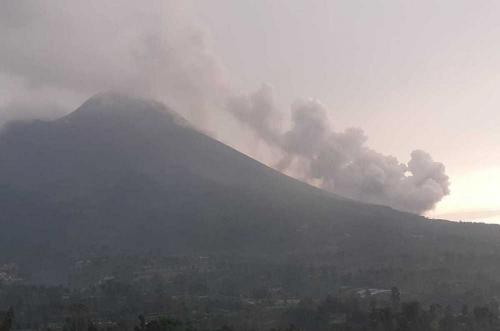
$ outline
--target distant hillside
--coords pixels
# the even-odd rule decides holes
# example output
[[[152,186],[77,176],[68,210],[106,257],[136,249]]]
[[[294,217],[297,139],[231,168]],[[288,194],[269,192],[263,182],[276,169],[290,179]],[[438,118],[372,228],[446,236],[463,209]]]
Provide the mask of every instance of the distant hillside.
[[[0,263],[16,262],[39,281],[63,281],[67,270],[81,257],[102,254],[216,255],[230,258],[249,257],[269,261],[335,265],[344,270],[400,270],[384,278],[414,286],[412,278],[425,273],[426,277],[443,277],[473,283],[471,274],[481,272],[492,285],[500,281],[500,269],[495,262],[500,258],[500,225],[463,224],[432,220],[380,206],[363,204],[319,190],[282,174],[197,131],[172,111],[157,102],[113,94],[100,94],[90,99],[70,115],[51,122],[39,121],[11,123],[0,133]]]

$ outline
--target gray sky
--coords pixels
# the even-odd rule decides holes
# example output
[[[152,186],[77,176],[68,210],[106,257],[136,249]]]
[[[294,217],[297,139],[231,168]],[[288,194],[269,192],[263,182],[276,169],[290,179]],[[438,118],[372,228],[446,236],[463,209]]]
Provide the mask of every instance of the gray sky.
[[[157,98],[171,105],[209,133],[249,154],[271,164],[276,152],[265,142],[256,142],[255,133],[242,128],[235,119],[221,111],[228,96],[253,93],[266,83],[272,87],[277,117],[284,117],[277,126],[286,131],[289,107],[298,98],[320,100],[333,131],[340,132],[351,126],[362,128],[368,139],[366,145],[385,155],[392,155],[404,163],[409,162],[412,150],[423,149],[444,165],[451,182],[451,194],[444,198],[430,215],[444,214],[453,219],[482,219],[494,221],[500,206],[500,133],[498,129],[500,94],[495,93],[500,81],[500,22],[500,4],[496,1],[469,1],[447,0],[438,1],[366,0],[228,0],[74,1],[0,0],[0,122],[15,118],[55,116],[69,111],[94,93],[108,89],[121,89]]]
[[[210,28],[217,52],[243,90],[254,88],[264,81],[272,85],[286,101],[298,96],[317,98],[328,106],[334,127],[361,126],[369,138],[368,144],[375,149],[405,160],[410,151],[416,148],[422,148],[444,163],[451,178],[451,194],[442,201],[433,215],[447,214],[455,219],[476,219],[476,215],[459,212],[473,210],[500,210],[500,112],[500,95],[497,91],[500,85],[500,19],[500,4],[496,1],[460,1],[454,0],[426,1],[376,0],[372,1],[292,0],[251,0],[245,1],[215,0],[198,2],[201,7],[200,15]],[[497,216],[489,213],[490,220]]]

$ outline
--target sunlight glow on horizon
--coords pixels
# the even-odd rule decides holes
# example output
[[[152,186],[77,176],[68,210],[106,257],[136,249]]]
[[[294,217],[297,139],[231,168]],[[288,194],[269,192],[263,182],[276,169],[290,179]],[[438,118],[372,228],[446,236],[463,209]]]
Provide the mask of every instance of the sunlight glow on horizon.
[[[434,218],[444,218],[459,221],[478,221],[488,223],[500,223],[500,167],[489,167],[459,175],[451,176],[451,194],[445,198],[439,203],[434,211],[430,212],[427,216]],[[482,218],[479,214],[485,214]]]

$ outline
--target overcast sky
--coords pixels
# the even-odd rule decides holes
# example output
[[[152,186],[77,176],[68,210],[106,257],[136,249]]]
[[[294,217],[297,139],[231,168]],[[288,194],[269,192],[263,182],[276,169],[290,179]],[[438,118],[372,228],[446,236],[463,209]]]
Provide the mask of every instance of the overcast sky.
[[[408,162],[411,151],[421,149],[446,166],[451,184],[450,192],[429,215],[468,220],[500,220],[500,95],[497,91],[500,84],[500,3],[493,1],[312,0],[260,0],[124,1],[0,0],[0,121],[37,116],[54,116],[70,111],[94,93],[108,89],[125,89],[155,97],[171,105],[202,128],[220,139],[265,162],[272,159],[273,150],[255,144],[255,135],[242,129],[233,118],[214,109],[224,106],[227,95],[251,94],[265,84],[272,88],[274,101],[287,119],[286,111],[295,100],[312,98],[321,102],[332,130],[341,131],[349,127],[361,127],[368,138],[366,145],[385,155],[392,155],[403,162]]]
[[[331,112],[335,127],[360,126],[365,130],[371,147],[404,160],[410,151],[416,148],[424,149],[445,164],[451,179],[451,194],[442,201],[433,215],[446,214],[456,219],[494,218],[496,213],[461,213],[461,211],[500,211],[500,45],[498,41],[500,37],[500,3],[496,1],[478,1],[442,0],[438,1],[364,0],[335,1],[329,0],[250,0],[246,1],[214,0],[199,2],[199,14],[210,29],[217,52],[243,90],[253,88],[264,81],[272,85],[285,101],[300,96],[320,99]]]

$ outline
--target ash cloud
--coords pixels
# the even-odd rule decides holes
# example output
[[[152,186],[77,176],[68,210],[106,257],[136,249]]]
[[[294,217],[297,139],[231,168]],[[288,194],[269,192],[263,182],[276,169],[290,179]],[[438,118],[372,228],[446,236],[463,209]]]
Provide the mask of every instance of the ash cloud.
[[[32,0],[17,0],[13,1],[1,1],[0,24],[0,84],[4,85],[4,81],[16,81],[22,96],[12,93],[0,96],[0,106],[4,112],[10,111],[9,104],[22,102],[21,98],[28,94],[40,94],[41,89],[57,91],[62,99],[67,99],[66,105],[69,112],[90,96],[103,91],[112,90],[155,98],[167,103],[197,124],[202,125],[209,108],[214,105],[225,92],[222,69],[206,43],[206,32],[194,23],[190,15],[189,0],[151,0],[147,4],[137,1],[104,1],[96,0],[69,2],[62,0],[40,1]],[[40,110],[41,117],[46,108],[54,103],[52,92],[43,100],[39,99],[39,103],[46,103]]]
[[[420,150],[413,151],[407,163],[401,162],[394,157],[382,154],[366,146],[367,138],[363,130],[356,128],[349,128],[342,132],[336,132],[330,127],[325,108],[318,102],[313,100],[297,101],[290,107],[290,129],[270,137],[266,130],[270,124],[268,120],[272,117],[272,95],[261,90],[252,95],[240,97],[240,101],[229,103],[230,111],[247,126],[253,129],[266,142],[281,150],[284,155],[275,167],[281,170],[290,169],[295,161],[307,164],[302,169],[302,177],[311,182],[318,182],[322,188],[364,202],[387,205],[397,209],[417,213],[422,213],[434,208],[435,204],[449,193],[449,180],[442,163],[435,162],[429,154]],[[260,100],[259,104],[266,105],[265,110],[246,106],[256,98]]]
[[[268,86],[264,86],[254,93],[246,97],[233,97],[228,100],[228,105],[227,109],[241,122],[246,124],[253,129],[258,137],[271,144],[278,144],[280,136],[277,133],[277,127],[272,123],[276,123],[279,119],[278,113],[274,102],[272,89]]]
[[[435,162],[424,152],[415,150],[406,164],[366,147],[366,136],[361,129],[349,129],[337,133],[330,126],[324,107],[319,102],[308,100],[298,101],[291,106],[289,119],[284,119],[274,100],[271,88],[265,87],[253,94],[235,98],[225,79],[224,68],[210,49],[206,32],[191,18],[190,0],[151,0],[145,6],[143,2],[130,0],[116,1],[88,0],[69,3],[65,0],[38,1],[34,0],[0,1],[0,122],[22,118],[47,118],[69,112],[90,96],[101,91],[112,90],[155,98],[178,111],[198,128],[217,134],[226,133],[225,142],[231,144],[239,138],[239,126],[232,127],[226,123],[233,118],[251,128],[257,138],[283,155],[274,167],[288,172],[295,167],[301,171],[296,176],[317,183],[325,189],[363,201],[388,205],[398,209],[420,213],[430,209],[444,196],[449,193],[449,183],[442,164]],[[221,111],[228,99],[227,108],[233,116]],[[288,123],[289,130],[283,129]]]

